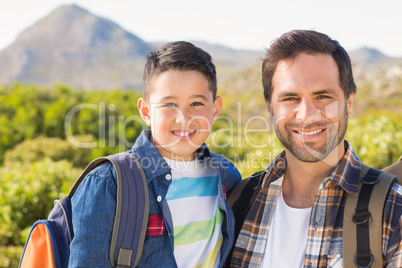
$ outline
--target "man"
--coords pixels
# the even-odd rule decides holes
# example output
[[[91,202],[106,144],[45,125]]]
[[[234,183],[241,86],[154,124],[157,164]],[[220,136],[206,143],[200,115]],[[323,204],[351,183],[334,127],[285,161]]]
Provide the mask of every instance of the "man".
[[[348,119],[352,114],[354,97],[356,90],[349,57],[343,47],[336,41],[324,34],[313,31],[297,30],[284,34],[271,45],[263,61],[262,76],[266,104],[277,135],[286,149],[276,157],[260,180],[261,188],[244,222],[232,255],[231,267],[343,267],[342,245],[343,218],[346,194],[357,195],[359,175],[362,164],[351,146],[344,138],[347,129]],[[402,219],[402,187],[396,183],[388,194],[384,209],[383,224],[383,266],[392,267],[402,267],[401,229]]]

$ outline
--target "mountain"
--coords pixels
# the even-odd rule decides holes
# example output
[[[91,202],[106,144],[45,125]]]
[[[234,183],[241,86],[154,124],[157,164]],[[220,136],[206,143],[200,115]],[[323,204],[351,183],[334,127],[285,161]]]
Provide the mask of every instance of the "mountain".
[[[374,48],[364,47],[359,48],[359,49],[348,52],[349,55],[353,63],[366,66],[371,65],[375,65],[394,64],[402,62],[402,58],[397,58],[389,57],[385,55],[380,51]]]
[[[76,89],[141,89],[143,70],[147,54],[161,45],[161,42],[147,43],[135,35],[123,29],[112,21],[95,15],[76,5],[65,5],[58,8],[21,33],[11,45],[0,52],[0,84],[10,84],[16,81],[26,84],[32,83],[41,86],[52,86],[58,83],[64,84]],[[245,80],[241,81],[239,73],[253,66],[260,66],[264,51],[241,50],[229,48],[225,46],[199,41],[190,41],[210,53],[217,68],[219,86],[227,85],[229,80],[234,80],[240,93],[246,89],[250,90],[255,86],[245,85]],[[349,53],[356,69],[356,74],[366,76],[376,70],[377,66],[397,65],[401,63],[402,59],[388,57],[377,50],[372,48],[362,48]]]
[[[133,34],[126,31],[112,21],[92,14],[86,10],[76,5],[63,5],[55,10],[21,33],[11,45],[0,52],[0,84],[10,84],[16,81],[26,84],[30,83],[42,86],[52,86],[58,83],[64,84],[76,89],[111,89],[115,88],[126,89],[133,88],[139,90],[142,86],[143,69],[148,52],[161,45],[161,43],[148,43]],[[203,42],[194,42],[213,56],[218,72],[218,81],[222,81],[226,77],[255,63],[258,57],[263,55],[262,51],[235,50],[223,46],[210,44]]]
[[[142,72],[136,71],[144,68],[145,56],[152,47],[136,36],[126,31],[112,21],[92,14],[76,5],[66,5],[58,8],[26,30],[22,32],[10,46],[0,52],[0,84],[7,84],[16,81],[41,85],[52,85],[56,83],[62,83],[80,89],[88,89],[131,88],[140,86],[142,82]]]
[[[194,45],[208,52],[211,56],[216,67],[217,71],[218,78],[218,82],[221,83],[227,78],[240,71],[245,69],[258,63],[265,53],[262,49],[261,51],[255,50],[242,50],[230,48],[222,45],[209,43],[207,42],[196,40],[190,40]],[[156,48],[160,47],[164,43],[160,42],[155,42],[151,44]]]

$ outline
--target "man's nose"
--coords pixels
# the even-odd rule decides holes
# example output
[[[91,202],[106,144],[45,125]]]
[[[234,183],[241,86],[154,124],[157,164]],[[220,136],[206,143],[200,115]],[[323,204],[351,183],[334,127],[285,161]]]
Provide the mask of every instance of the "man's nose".
[[[315,122],[321,120],[320,108],[316,107],[316,106],[312,100],[306,99],[302,99],[298,107],[297,112],[296,119],[304,123],[310,123]]]

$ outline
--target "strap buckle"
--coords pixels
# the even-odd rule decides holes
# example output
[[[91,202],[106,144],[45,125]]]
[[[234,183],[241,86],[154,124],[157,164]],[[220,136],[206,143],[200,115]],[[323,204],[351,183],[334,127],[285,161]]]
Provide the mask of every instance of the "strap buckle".
[[[360,179],[362,183],[367,184],[375,184],[379,182],[379,176],[378,176],[374,174],[366,174],[365,176]]]
[[[370,253],[366,254],[364,253],[356,253],[354,259],[355,265],[360,268],[368,268],[372,266],[373,262],[373,255]],[[363,260],[364,263],[368,263],[366,264],[361,264],[359,263]]]
[[[360,225],[365,223],[369,221],[370,215],[371,215],[369,211],[362,211],[364,212],[355,213],[353,216],[352,220],[356,225]]]
[[[248,203],[237,201],[233,204],[233,206],[232,210],[237,213],[240,214],[244,215],[248,212],[250,208],[250,204]]]

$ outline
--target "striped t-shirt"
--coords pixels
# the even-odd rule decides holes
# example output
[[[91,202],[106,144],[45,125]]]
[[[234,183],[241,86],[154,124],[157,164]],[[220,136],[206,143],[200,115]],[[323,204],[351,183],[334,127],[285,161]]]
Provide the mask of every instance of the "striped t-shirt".
[[[223,238],[221,229],[223,220],[223,215],[218,206],[218,186],[219,178],[218,171],[202,164],[196,160],[187,162],[176,161],[164,158],[172,170],[172,181],[169,187],[166,198],[172,216],[174,228],[174,254],[178,267],[218,267],[220,258],[220,250]]]

